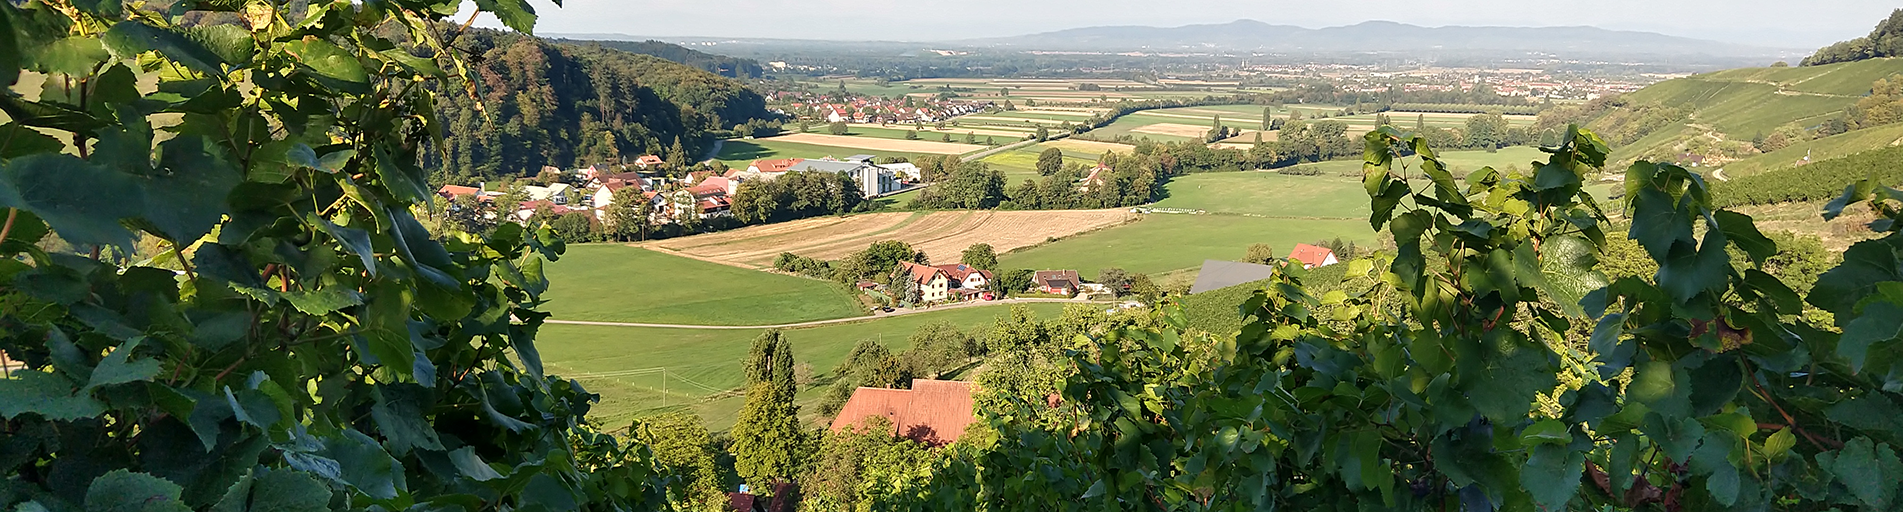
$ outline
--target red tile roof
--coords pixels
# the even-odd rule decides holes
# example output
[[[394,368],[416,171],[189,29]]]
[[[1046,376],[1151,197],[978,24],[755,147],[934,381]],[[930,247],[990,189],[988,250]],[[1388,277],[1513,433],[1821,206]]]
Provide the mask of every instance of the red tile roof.
[[[665,160],[658,156],[654,155],[643,155],[635,161],[636,164],[645,166],[652,165],[661,165],[665,163]]]
[[[1315,267],[1325,265],[1329,256],[1334,255],[1329,249],[1308,244],[1297,244],[1290,254],[1289,258],[1302,263],[1306,267]]]
[[[454,185],[444,185],[436,192],[440,195],[448,198],[452,198],[460,196],[478,194],[482,192],[480,188]]]
[[[750,164],[750,168],[756,169],[760,172],[785,172],[793,166],[798,164],[804,160],[799,158],[792,158],[788,159],[762,160],[756,160]]]
[[[928,284],[933,280],[935,276],[944,272],[941,268],[934,267],[907,262],[899,262],[899,266],[896,271],[909,274],[912,280],[922,285]]]
[[[1077,271],[1073,270],[1057,270],[1055,271],[1036,271],[1033,276],[1034,283],[1038,286],[1047,288],[1058,289],[1076,290],[1082,282]]]
[[[988,283],[993,278],[993,274],[989,271],[979,269],[962,264],[950,264],[946,265],[939,265],[932,267],[944,271],[953,281],[964,282],[970,275],[975,273],[983,276]]]
[[[829,429],[836,432],[850,427],[858,428],[871,416],[885,417],[891,425],[890,433],[934,446],[941,446],[957,440],[975,420],[973,414],[972,384],[968,382],[915,379],[912,383],[912,389],[906,390],[861,387],[857,389],[835,418]]]

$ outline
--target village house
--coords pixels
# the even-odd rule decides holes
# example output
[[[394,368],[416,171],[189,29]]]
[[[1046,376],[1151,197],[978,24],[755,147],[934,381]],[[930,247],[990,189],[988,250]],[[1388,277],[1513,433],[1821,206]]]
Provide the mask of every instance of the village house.
[[[1037,291],[1042,293],[1069,296],[1078,292],[1081,287],[1082,282],[1077,271],[1073,270],[1044,270],[1033,273],[1033,285]]]
[[[989,286],[994,277],[990,271],[982,270],[962,264],[948,264],[933,267],[945,273],[949,280],[950,293],[957,296],[958,300],[969,300],[975,298],[985,300],[992,300],[995,296]]]
[[[1289,259],[1300,262],[1306,270],[1335,264],[1339,262],[1336,255],[1330,249],[1308,244],[1297,244],[1291,252]]]
[[[829,430],[833,432],[867,428],[869,419],[876,417],[885,418],[888,425],[887,433],[935,447],[947,445],[958,440],[975,420],[972,382],[914,379],[909,389],[858,387],[831,422]]]
[[[1099,162],[1090,172],[1086,177],[1079,181],[1078,188],[1078,192],[1088,193],[1105,185],[1111,171],[1111,168]]]
[[[917,284],[919,292],[919,301],[923,303],[944,302],[950,298],[951,280],[948,274],[944,270],[934,267],[907,262],[900,262],[895,271],[895,277],[893,281],[894,291],[904,293],[902,286],[907,286],[907,281]]]
[[[579,202],[579,190],[569,184],[557,182],[544,186],[529,185],[522,188],[527,197],[527,201],[546,201],[559,205],[567,205],[572,201]]]
[[[492,202],[498,197],[504,195],[500,192],[488,191],[482,186],[477,187],[473,187],[453,185],[444,185],[436,192],[438,196],[448,200],[453,200],[458,197],[465,196],[474,196],[479,202],[488,203]]]
[[[645,170],[660,168],[666,164],[665,160],[656,155],[644,155],[634,160],[634,165],[639,168]]]

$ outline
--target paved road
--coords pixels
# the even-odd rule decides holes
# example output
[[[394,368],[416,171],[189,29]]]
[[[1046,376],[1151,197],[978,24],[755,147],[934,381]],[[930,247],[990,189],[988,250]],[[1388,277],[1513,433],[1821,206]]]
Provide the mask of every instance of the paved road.
[[[786,324],[749,326],[694,325],[564,320],[547,319],[544,323],[555,324],[600,326],[719,330],[744,330],[800,328],[834,324],[858,322],[890,317],[974,307],[1015,304],[1038,303],[1048,303],[1111,304],[1111,302],[1098,302],[1068,299],[1040,298],[1016,298],[994,301],[981,301],[967,302],[924,309],[902,309],[889,313],[880,312],[870,316],[845,318]]]
[[[725,139],[717,139],[706,155],[702,160],[702,162],[709,162],[717,159],[717,155],[720,153],[724,146]]]

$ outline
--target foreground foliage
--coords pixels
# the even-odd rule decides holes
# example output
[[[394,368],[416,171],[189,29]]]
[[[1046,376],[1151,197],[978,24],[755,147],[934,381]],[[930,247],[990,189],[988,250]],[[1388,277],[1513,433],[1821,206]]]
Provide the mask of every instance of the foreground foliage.
[[[455,2],[352,3],[184,2],[169,6],[29,1],[0,3],[0,81],[11,86],[25,69],[45,77],[37,102],[0,92],[0,105],[14,121],[0,128],[0,203],[7,211],[0,244],[0,350],[26,365],[0,381],[0,507],[23,510],[576,509],[658,508],[668,487],[641,448],[618,442],[582,423],[594,397],[575,383],[544,375],[534,344],[545,281],[540,268],[564,249],[550,231],[503,224],[485,238],[461,233],[434,238],[411,212],[431,196],[417,153],[442,135],[433,110],[438,90],[458,91],[456,56],[444,48],[441,18],[458,10]],[[519,2],[481,2],[484,9],[526,32],[534,15]],[[47,252],[35,244],[55,234],[82,254]]]

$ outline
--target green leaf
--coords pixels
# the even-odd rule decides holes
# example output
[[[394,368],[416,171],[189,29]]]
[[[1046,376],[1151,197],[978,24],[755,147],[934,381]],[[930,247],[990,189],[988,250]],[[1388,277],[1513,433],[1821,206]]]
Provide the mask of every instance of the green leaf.
[[[373,439],[355,430],[345,430],[341,434],[325,439],[325,453],[339,464],[341,480],[366,495],[379,500],[396,499],[400,490],[406,489],[402,465],[393,458]]]
[[[1104,479],[1098,479],[1092,484],[1080,498],[1081,499],[1086,499],[1095,498],[1103,495],[1106,487]]]
[[[1748,269],[1745,273],[1745,284],[1769,300],[1779,314],[1794,315],[1802,312],[1804,303],[1802,298],[1793,290],[1779,279],[1758,269]]]
[[[1733,245],[1744,251],[1753,261],[1762,264],[1764,260],[1776,254],[1778,249],[1775,243],[1758,230],[1752,218],[1747,215],[1726,210],[1713,212],[1715,221]]]
[[[12,18],[13,6],[0,6],[0,89],[9,89],[17,82],[22,64],[21,60],[22,53],[19,47],[17,33]]]
[[[306,36],[304,39],[285,43],[285,50],[297,58],[298,67],[309,72],[325,85],[343,92],[361,94],[369,91],[368,76],[361,62],[352,54],[334,44],[314,36]]]
[[[314,215],[308,215],[305,220],[320,227],[348,251],[358,256],[364,269],[374,278],[378,273],[375,257],[375,252],[367,231],[360,229],[342,227]]]
[[[149,381],[160,372],[160,364],[157,359],[143,358],[136,360],[129,360],[131,353],[139,346],[139,341],[135,339],[116,348],[102,360],[92,373],[89,381],[81,393],[106,386],[135,382]]]
[[[1877,343],[1894,340],[1903,337],[1903,308],[1889,302],[1875,302],[1864,308],[1863,314],[1848,323],[1837,345],[1836,354],[1846,359],[1849,363],[1852,372],[1861,372],[1871,347]]]
[[[0,124],[0,159],[10,159],[37,153],[57,153],[65,148],[65,144],[56,138],[16,123]]]
[[[1639,243],[1655,261],[1663,262],[1673,253],[1672,249],[1681,243],[1688,244],[1694,241],[1690,213],[1681,209],[1670,195],[1653,188],[1642,188],[1632,199],[1633,219],[1628,236]]]
[[[250,62],[258,51],[257,44],[250,32],[236,24],[211,24],[191,27],[184,29],[184,35],[217,56],[222,62],[235,66],[240,67]]]
[[[1521,434],[1521,443],[1525,446],[1531,446],[1543,444],[1555,444],[1562,445],[1569,444],[1573,438],[1567,425],[1557,420],[1545,419],[1526,427]]]
[[[1703,293],[1721,291],[1727,284],[1727,278],[1731,269],[1729,256],[1725,250],[1726,239],[1722,232],[1710,229],[1705,235],[1704,243],[1694,251],[1688,244],[1674,249],[1666,259],[1660,260],[1660,267],[1656,277],[1660,288],[1669,294],[1680,304],[1688,304]]]
[[[412,163],[399,161],[393,157],[379,145],[373,152],[376,162],[377,173],[386,187],[400,200],[409,203],[418,203],[425,202],[432,196],[426,186],[427,180],[421,169]]]
[[[524,34],[532,35],[536,19],[536,15],[532,6],[525,0],[476,0],[477,7],[482,11],[493,13],[508,27]]]
[[[1532,497],[1537,504],[1545,510],[1566,510],[1565,506],[1578,491],[1583,471],[1584,454],[1561,445],[1544,444],[1535,448],[1520,472],[1520,483]]]
[[[1603,274],[1596,269],[1597,264],[1596,249],[1591,243],[1577,236],[1548,237],[1540,249],[1539,259],[1540,271],[1549,286],[1542,289],[1559,305],[1565,314],[1577,318],[1587,316],[1580,302],[1591,292],[1608,286],[1609,282]]]
[[[451,451],[448,455],[452,463],[465,477],[478,481],[487,481],[503,478],[493,467],[483,461],[475,452],[475,447],[470,446]]]
[[[320,481],[306,473],[287,470],[273,470],[263,467],[259,467],[230,488],[219,502],[211,508],[210,512],[323,512],[328,510],[332,494],[329,488]]]
[[[1795,436],[1787,426],[1786,428],[1781,429],[1767,437],[1762,446],[1761,453],[1764,457],[1772,461],[1780,460],[1785,455],[1796,445]]]
[[[58,129],[78,133],[90,133],[108,125],[90,114],[55,104],[29,101],[12,94],[0,94],[0,111],[4,111],[15,123],[28,126]]]
[[[1854,309],[1864,298],[1874,293],[1879,283],[1903,280],[1903,261],[1898,260],[1898,252],[1903,249],[1903,241],[1892,237],[1857,243],[1843,253],[1841,264],[1819,276],[1807,299],[1812,304],[1837,316],[1841,324],[1854,316]]]
[[[224,156],[221,150],[201,136],[181,136],[160,144],[160,174],[150,178],[145,185],[145,218],[153,223],[169,239],[187,244],[204,236],[231,210],[225,198],[242,179],[238,170]]]
[[[301,312],[311,315],[325,315],[349,307],[363,304],[362,295],[356,291],[333,286],[318,290],[310,291],[297,291],[285,293],[282,296]]]
[[[86,512],[188,512],[192,510],[179,500],[183,490],[178,484],[145,473],[133,473],[120,468],[94,479],[86,491],[85,508]]]
[[[96,67],[103,63],[111,56],[97,37],[83,37],[75,36],[58,40],[36,49],[30,56],[32,60],[31,67],[43,73],[62,73],[77,77],[85,77],[93,74]]]
[[[129,59],[140,52],[155,51],[169,59],[206,75],[222,76],[224,62],[217,54],[191,38],[175,30],[148,25],[134,21],[122,21],[112,27],[103,37],[106,46],[122,59]]]
[[[59,154],[36,154],[9,161],[0,171],[0,206],[18,207],[35,213],[66,241],[76,245],[113,245],[126,248],[132,247],[132,233],[119,223],[120,219],[137,216],[143,208],[143,193],[135,179],[128,175],[101,168],[69,155]]]
[[[1849,206],[1866,200],[1871,195],[1873,186],[1867,180],[1861,180],[1855,183],[1848,185],[1840,196],[1827,203],[1822,214],[1825,220],[1833,220],[1840,216],[1843,210]]]
[[[390,384],[375,386],[376,403],[371,410],[372,418],[378,426],[378,432],[386,439],[389,446],[398,455],[406,455],[415,448],[441,452],[444,448],[434,428],[427,420],[425,402],[428,398],[427,391],[415,385]]]
[[[1903,462],[1898,462],[1896,455],[1887,444],[1877,445],[1868,437],[1858,437],[1846,443],[1842,450],[1835,453],[1834,458],[1825,468],[1833,474],[1866,506],[1879,510],[1888,510],[1895,498],[1896,484],[1895,477],[1903,472]],[[1820,466],[1824,462],[1820,456]]]
[[[72,421],[99,416],[105,412],[104,404],[92,398],[89,394],[77,393],[77,386],[66,378],[45,372],[20,370],[12,372],[10,378],[0,379],[0,415],[10,420],[31,412],[51,421]]]

